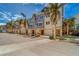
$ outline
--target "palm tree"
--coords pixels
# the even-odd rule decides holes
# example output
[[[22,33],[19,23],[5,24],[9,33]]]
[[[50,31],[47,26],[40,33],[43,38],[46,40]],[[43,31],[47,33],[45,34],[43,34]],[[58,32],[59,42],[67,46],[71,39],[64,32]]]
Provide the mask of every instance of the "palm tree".
[[[57,22],[60,18],[60,13],[59,9],[62,7],[63,7],[64,4],[52,3],[51,3],[47,6],[49,7],[44,10],[45,15],[49,15],[50,17],[51,22],[53,27],[52,29],[52,34],[54,35],[54,39],[56,39],[56,26]],[[58,18],[59,18],[59,19],[58,20]],[[54,25],[55,26],[53,26],[53,25]],[[54,30],[53,31],[53,29],[54,29]],[[54,33],[53,34],[53,32],[54,32]]]
[[[18,20],[19,26],[19,34],[21,34],[21,25],[22,19],[20,19]]]
[[[24,23],[25,30],[25,34],[27,34],[26,31],[27,33],[26,28],[26,21],[27,23],[26,19],[26,15],[23,13],[20,14],[24,17],[24,20],[21,21]]]
[[[8,32],[12,33],[13,31],[13,22],[11,21],[7,23],[7,28]]]
[[[66,28],[67,32],[66,30],[67,34],[68,36],[70,32],[69,31],[73,29],[72,26],[73,28],[75,24],[74,20],[76,19],[73,17],[69,19],[65,19],[64,23],[66,24],[66,25],[67,30]]]
[[[20,14],[24,17],[24,25],[26,29],[26,15],[23,13]]]

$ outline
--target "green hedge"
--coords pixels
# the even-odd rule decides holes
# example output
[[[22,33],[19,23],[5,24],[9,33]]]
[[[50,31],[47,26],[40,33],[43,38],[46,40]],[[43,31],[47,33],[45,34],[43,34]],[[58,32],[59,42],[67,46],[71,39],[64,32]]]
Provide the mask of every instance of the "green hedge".
[[[52,40],[55,38],[53,36],[49,36],[49,39]]]

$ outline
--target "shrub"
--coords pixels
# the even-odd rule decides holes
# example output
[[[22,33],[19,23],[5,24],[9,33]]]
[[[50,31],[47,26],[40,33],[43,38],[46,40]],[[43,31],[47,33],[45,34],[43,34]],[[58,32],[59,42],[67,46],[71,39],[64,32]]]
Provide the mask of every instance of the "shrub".
[[[49,39],[52,40],[54,39],[53,36],[49,36]]]
[[[75,39],[74,38],[70,38],[70,42],[73,43],[75,42]]]
[[[59,40],[67,40],[63,37],[59,37]]]
[[[79,36],[79,30],[75,30],[72,34],[72,35],[77,36]]]
[[[0,30],[1,33],[3,31],[1,30]]]

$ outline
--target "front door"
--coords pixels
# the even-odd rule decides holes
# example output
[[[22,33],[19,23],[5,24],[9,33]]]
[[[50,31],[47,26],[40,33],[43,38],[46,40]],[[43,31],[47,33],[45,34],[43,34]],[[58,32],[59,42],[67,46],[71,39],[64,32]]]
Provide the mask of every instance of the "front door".
[[[44,30],[41,30],[41,35],[44,35]]]
[[[32,35],[34,35],[34,30],[32,30]]]

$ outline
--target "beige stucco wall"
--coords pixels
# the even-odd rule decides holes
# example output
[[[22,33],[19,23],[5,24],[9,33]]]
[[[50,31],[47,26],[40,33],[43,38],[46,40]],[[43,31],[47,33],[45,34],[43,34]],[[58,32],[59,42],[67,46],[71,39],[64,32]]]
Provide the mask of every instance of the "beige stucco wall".
[[[45,30],[45,35],[52,35],[52,29],[45,29],[44,32]]]
[[[36,29],[36,34],[40,33],[40,28],[36,28],[35,31]]]
[[[52,33],[52,26],[51,22],[50,17],[45,17],[44,24],[44,31],[45,35],[51,35]],[[47,25],[46,22],[50,22],[51,23]]]

